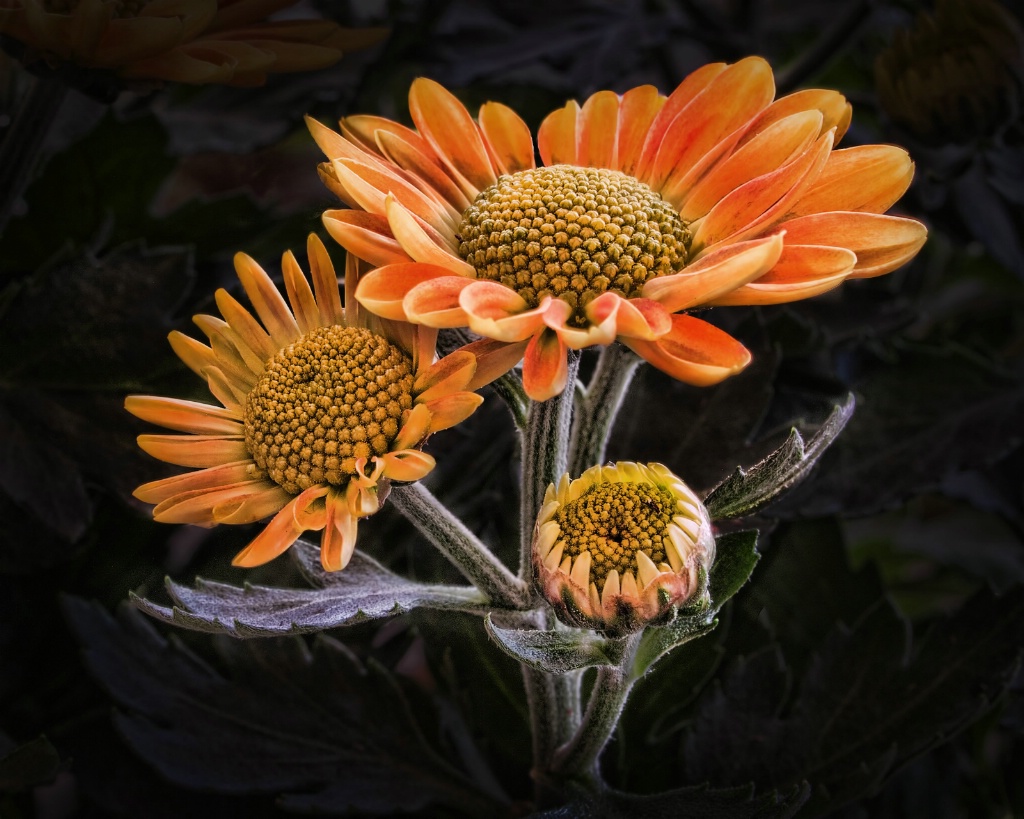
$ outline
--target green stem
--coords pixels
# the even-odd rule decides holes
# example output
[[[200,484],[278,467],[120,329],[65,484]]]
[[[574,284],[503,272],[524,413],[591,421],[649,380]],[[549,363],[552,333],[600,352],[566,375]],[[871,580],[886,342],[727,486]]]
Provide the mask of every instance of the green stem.
[[[574,417],[569,458],[569,474],[576,478],[588,468],[604,462],[607,443],[627,389],[641,361],[637,355],[621,344],[614,343],[602,349],[595,371],[580,403],[579,410]]]
[[[557,751],[553,759],[552,772],[564,780],[573,779],[586,782],[593,786],[599,784],[598,758],[615,729],[633,683],[626,670],[628,662],[620,666],[602,666],[597,669],[597,674],[583,718],[573,737]],[[630,658],[634,652],[627,652]]]
[[[0,224],[1,235],[32,178],[35,167],[46,141],[46,137],[66,96],[67,87],[59,81],[37,78],[18,107],[0,142]]]
[[[529,592],[525,583],[514,575],[488,548],[421,483],[393,488],[390,498],[400,512],[476,586],[496,604],[508,608],[521,609],[528,605]]]
[[[520,578],[529,578],[532,572],[531,555],[534,522],[543,502],[544,495],[549,484],[556,483],[567,468],[568,441],[571,423],[576,379],[579,366],[579,351],[569,350],[568,355],[568,380],[563,392],[548,400],[531,404],[522,441],[521,519],[521,545]]]

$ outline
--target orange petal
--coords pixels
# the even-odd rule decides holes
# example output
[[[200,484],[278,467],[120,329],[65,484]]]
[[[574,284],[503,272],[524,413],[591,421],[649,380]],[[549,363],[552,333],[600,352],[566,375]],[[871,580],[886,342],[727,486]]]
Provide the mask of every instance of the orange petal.
[[[791,244],[787,243],[776,265],[762,277],[708,302],[713,305],[739,305],[784,303],[812,297],[838,286],[852,271],[857,259],[853,252],[842,248]]]
[[[424,224],[410,211],[403,206],[394,196],[389,194],[385,201],[386,215],[392,232],[404,252],[415,261],[449,268],[451,273],[472,278],[475,277],[475,269],[453,253],[447,245],[445,237]]]
[[[146,452],[157,459],[180,466],[197,467],[211,467],[252,458],[242,438],[210,435],[161,435],[145,434],[137,437],[138,445]]]
[[[721,200],[700,222],[693,236],[691,249],[697,251],[728,239],[733,242],[747,239],[770,226],[787,212],[789,207],[816,178],[825,162],[832,145],[832,138],[830,133],[822,137],[808,150],[788,164],[772,172],[763,175],[737,188]]]
[[[293,253],[289,250],[284,253],[282,260],[282,271],[287,296],[300,331],[304,334],[320,326],[319,313],[313,293],[307,280]]]
[[[357,301],[372,313],[385,318],[399,320],[408,320],[402,303],[407,294],[418,285],[434,279],[451,277],[451,272],[446,268],[430,265],[410,262],[387,265],[376,269],[362,277],[353,295]]]
[[[314,233],[310,233],[307,238],[307,252],[313,289],[320,316],[321,326],[329,327],[344,323],[344,312],[341,300],[337,275],[331,258],[322,240]]]
[[[878,276],[892,271],[913,258],[923,245],[927,237],[927,230],[923,224],[911,219],[885,215],[853,212],[832,212],[806,216],[784,222],[787,243],[830,246],[850,249],[857,255],[857,263],[849,277],[862,278]]]
[[[249,476],[250,470],[253,466],[253,462],[250,458],[245,460],[223,464],[205,469],[188,472],[141,485],[133,492],[133,496],[146,503],[158,504],[163,501],[178,495],[195,491],[214,489],[245,481]]]
[[[409,95],[410,114],[418,130],[434,148],[442,161],[454,174],[457,180],[468,182],[468,188],[464,185],[464,192],[472,197],[497,180],[480,133],[468,112],[459,100],[439,84],[426,78],[418,78],[412,85]]]
[[[213,396],[227,408],[241,414],[247,397],[248,391],[245,387],[227,376],[216,366],[209,366],[203,371],[203,375]]]
[[[171,347],[177,356],[194,372],[202,377],[205,369],[215,364],[216,358],[211,348],[192,338],[178,331],[171,331],[168,336]]]
[[[564,164],[577,165],[577,137],[580,106],[573,100],[566,103],[564,107],[549,114],[540,125],[537,136],[538,149],[544,165]]]
[[[656,301],[646,298],[624,299],[617,294],[606,292],[588,304],[586,310],[587,317],[597,323],[613,318],[615,336],[633,337],[650,340],[669,332],[671,328],[671,319],[669,311]]]
[[[368,162],[374,155],[366,146],[348,139],[308,115],[305,118],[305,122],[314,140],[329,160],[344,158]]]
[[[423,154],[436,160],[436,153],[430,144],[414,130],[406,126],[383,117],[372,115],[352,115],[341,119],[340,124],[342,132],[348,139],[358,143],[368,150],[378,155],[382,155],[379,143],[379,136],[382,132],[396,135],[413,146]]]
[[[711,252],[677,274],[655,278],[648,281],[642,291],[644,297],[657,301],[671,314],[707,303],[762,276],[776,264],[784,247],[782,234],[775,234],[768,237],[727,245]]]
[[[270,336],[249,311],[245,308],[224,289],[220,288],[215,293],[215,300],[218,308],[232,330],[247,347],[264,362],[273,357],[278,351],[278,347]]]
[[[627,174],[633,175],[649,130],[655,118],[666,102],[667,98],[661,95],[653,85],[645,85],[631,89],[622,95],[619,104],[618,131],[617,142],[618,150],[615,168]]]
[[[298,495],[273,518],[256,538],[232,559],[232,565],[243,567],[252,567],[264,564],[283,553],[307,530],[319,530],[325,527],[327,515],[324,497],[329,490],[325,487],[311,487]]]
[[[332,491],[326,497],[326,520],[321,539],[321,564],[326,572],[340,571],[348,564],[354,551],[357,539],[358,518],[350,513],[342,496]]]
[[[470,283],[460,294],[459,303],[467,318],[468,326],[477,334],[500,341],[517,342],[532,336],[545,323],[545,314],[548,310],[547,303],[531,310],[526,303],[515,291],[496,282],[479,280]],[[561,302],[569,310],[569,305]]]
[[[277,346],[283,348],[299,338],[300,332],[293,316],[286,302],[266,272],[249,255],[242,253],[236,253],[234,259],[235,270],[257,314]]]
[[[685,175],[700,159],[726,137],[750,121],[771,102],[774,96],[774,82],[770,66],[760,57],[749,57],[730,66],[713,80],[704,92],[696,97],[676,118],[666,131],[661,145],[647,174],[642,180],[658,191],[673,177],[673,188],[679,187],[678,178]]]
[[[414,382],[413,389],[419,403],[428,402],[436,398],[464,390],[471,381],[476,368],[476,359],[471,352],[461,349],[455,351],[441,359],[419,374]]]
[[[434,193],[436,197],[447,203],[460,212],[469,206],[470,200],[436,159],[433,151],[428,148],[429,153],[423,152],[413,143],[403,137],[388,131],[377,131],[376,138],[380,149],[390,161],[407,172],[425,188]]]
[[[773,123],[793,114],[806,111],[817,110],[822,114],[823,118],[820,134],[836,128],[835,140],[837,144],[847,129],[852,117],[852,107],[841,93],[832,90],[814,89],[805,89],[777,99],[758,116],[743,139],[744,142],[754,137]]]
[[[402,482],[413,482],[421,479],[431,472],[436,464],[435,460],[432,456],[415,449],[407,449],[387,453],[382,456],[378,456],[378,461],[384,463],[384,475],[391,480]]]
[[[798,216],[830,211],[861,211],[873,213],[884,213],[905,193],[913,177],[914,165],[904,149],[890,145],[866,145],[832,152],[818,178],[791,208],[791,216]]]
[[[325,211],[322,216],[323,224],[332,238],[348,251],[375,266],[379,266],[410,261],[410,257],[393,236],[386,217],[351,209]]]
[[[452,233],[461,215],[450,206],[425,194],[393,172],[377,169],[366,164],[349,160],[334,160],[333,169],[339,180],[361,208],[377,215],[386,216],[385,202],[387,194],[392,193],[407,207],[441,233]]]
[[[584,167],[607,168],[616,168],[617,156],[617,143],[619,108],[620,103],[618,95],[610,91],[601,91],[594,94],[585,101],[579,116],[579,136],[577,150],[577,164]]]
[[[402,306],[409,320],[435,328],[466,327],[469,320],[465,311],[461,304],[461,295],[465,289],[475,284],[474,280],[449,274],[424,281],[410,289],[402,302]]]
[[[477,390],[509,372],[521,360],[529,340],[514,343],[510,343],[484,338],[466,345],[461,349],[471,353],[476,357],[477,365],[473,378],[465,389],[473,391]]]
[[[448,394],[425,403],[431,414],[430,429],[431,433],[450,428],[460,423],[471,415],[483,402],[483,396],[470,392],[457,392],[459,393]]]
[[[258,518],[253,518],[249,522],[263,518],[279,510],[291,497],[280,487],[263,480],[251,480],[214,488],[180,493],[158,504],[153,511],[154,520],[160,523],[210,525],[220,522],[214,510],[220,505],[225,504],[238,506],[252,496],[271,494],[272,502]]]
[[[233,341],[242,342],[230,329],[227,323],[215,317],[203,314],[199,314],[193,317],[194,322],[208,337],[215,356],[215,365],[233,382],[244,386],[247,391],[253,386],[257,378],[256,373],[263,371],[263,361],[254,360],[254,355],[247,349],[246,354],[255,365],[252,370]]]
[[[666,132],[682,110],[686,107],[713,82],[713,80],[729,67],[724,63],[711,63],[698,68],[683,80],[664,102],[654,119],[643,143],[633,176],[644,181],[662,144]]]
[[[237,414],[227,409],[202,403],[178,399],[153,396],[128,396],[125,400],[125,409],[137,417],[170,429],[185,432],[235,436],[244,434],[244,430]]]
[[[677,314],[672,317],[674,326],[669,333],[653,341],[645,341],[626,338],[623,343],[654,366],[678,380],[698,386],[708,386],[719,382],[743,369],[751,360],[750,353],[737,341],[723,331],[704,321],[689,315]]]
[[[725,160],[715,165],[686,195],[680,206],[680,216],[688,223],[706,215],[724,196],[743,184],[783,166],[805,151],[819,135],[822,115],[816,111],[798,113],[774,123],[757,137],[736,150]]]
[[[549,328],[545,329],[533,336],[526,348],[523,360],[523,385],[528,396],[535,401],[543,401],[561,393],[566,387],[568,377],[567,348],[557,333]]]
[[[509,107],[497,102],[487,102],[479,109],[478,122],[501,174],[510,174],[535,167],[533,139],[529,128],[521,118]]]
[[[244,495],[221,499],[212,510],[212,516],[215,523],[242,525],[262,520],[276,513],[290,501],[292,495],[276,484],[270,484],[266,480],[258,482],[263,486],[257,492],[255,488]]]
[[[408,449],[419,445],[430,434],[430,423],[431,417],[429,409],[423,404],[417,403],[412,409],[406,418],[392,445],[394,450]]]

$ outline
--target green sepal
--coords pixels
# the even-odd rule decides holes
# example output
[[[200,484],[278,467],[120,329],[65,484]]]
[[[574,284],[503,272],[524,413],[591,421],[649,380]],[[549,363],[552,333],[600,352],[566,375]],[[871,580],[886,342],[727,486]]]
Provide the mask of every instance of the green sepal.
[[[798,430],[793,427],[786,442],[762,461],[747,469],[740,467],[711,491],[704,501],[712,520],[730,519],[748,514],[766,505],[780,494],[805,478],[825,451],[837,437],[852,416],[856,404],[852,392],[843,403],[836,406],[815,434],[806,442]]]
[[[547,630],[503,628],[494,623],[489,613],[483,620],[488,634],[500,648],[515,659],[537,670],[559,674],[595,666],[615,666],[622,662],[626,647],[626,638],[607,638],[591,632],[574,629]]]

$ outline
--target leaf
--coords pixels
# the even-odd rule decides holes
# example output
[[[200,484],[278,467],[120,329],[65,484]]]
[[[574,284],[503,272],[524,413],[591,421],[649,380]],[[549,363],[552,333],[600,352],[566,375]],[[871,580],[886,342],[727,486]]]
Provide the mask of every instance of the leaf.
[[[564,807],[531,815],[531,819],[657,819],[790,819],[808,798],[807,786],[795,786],[784,791],[773,791],[756,795],[753,786],[717,789],[702,785],[646,795],[632,794],[608,789],[596,796],[588,795]]]
[[[419,607],[484,613],[486,600],[475,588],[416,583],[391,572],[358,550],[344,571],[323,575],[321,588],[309,589],[275,588],[246,584],[242,587],[199,579],[191,589],[167,579],[167,590],[176,603],[170,608],[132,594],[132,601],[143,612],[170,624],[200,631],[229,634],[238,637],[258,637],[315,632],[391,616]],[[302,548],[307,555],[316,549],[307,543]]]
[[[763,507],[780,494],[806,478],[824,452],[835,440],[853,415],[855,400],[851,392],[843,404],[837,405],[806,445],[803,436],[793,427],[785,444],[759,463],[747,469],[738,467],[735,473],[713,489],[704,501],[713,520],[739,517]]]
[[[17,747],[0,757],[0,793],[24,791],[29,788],[52,781],[58,771],[60,759],[56,750],[43,735]]]
[[[670,625],[657,627],[649,627],[645,629],[634,658],[630,674],[633,679],[640,678],[662,657],[670,651],[681,645],[710,633],[719,622],[710,615],[702,617],[680,617]]]
[[[716,612],[747,582],[760,558],[756,548],[758,536],[757,530],[746,530],[716,536],[716,557],[710,572],[709,583],[709,591],[712,603]]]
[[[426,738],[436,733],[436,716],[416,709],[392,676],[378,664],[361,664],[341,643],[322,636],[310,648],[297,637],[264,642],[224,640],[218,644],[222,673],[177,641],[163,639],[140,613],[125,605],[116,619],[100,607],[77,598],[65,598],[65,611],[81,642],[88,667],[119,705],[115,723],[133,749],[178,786],[224,794],[285,793],[300,803],[309,799],[320,811],[341,812],[348,810],[387,815],[440,803],[478,816],[500,812],[500,805],[479,791],[461,772],[449,765]]]
[[[594,666],[611,666],[621,662],[625,646],[625,638],[604,638],[592,632],[575,629],[562,630],[508,629],[496,626],[489,613],[483,621],[488,634],[501,649],[514,658],[535,669],[558,674]]]

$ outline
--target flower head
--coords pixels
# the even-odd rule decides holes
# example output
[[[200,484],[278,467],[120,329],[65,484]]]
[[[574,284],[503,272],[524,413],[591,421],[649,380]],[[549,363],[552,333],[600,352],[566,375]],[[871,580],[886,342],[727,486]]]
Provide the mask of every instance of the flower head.
[[[663,465],[620,462],[613,465],[592,467],[575,481],[564,475],[558,485],[549,485],[535,528],[533,558],[537,586],[565,623],[617,635],[628,633],[672,616],[679,605],[705,592],[707,571],[715,557],[715,544],[707,511],[692,491]]]
[[[839,92],[807,89],[776,100],[771,67],[758,57],[732,64],[710,64],[689,75],[668,98],[649,85],[618,95],[606,90],[549,114],[536,134],[541,166],[536,165],[531,130],[509,107],[489,101],[475,120],[453,95],[432,80],[416,79],[408,95],[415,130],[373,115],[345,117],[339,134],[310,119],[311,132],[330,161],[320,165],[323,180],[351,209],[326,211],[324,225],[339,243],[377,267],[361,282],[355,298],[378,315],[436,327],[463,327],[505,344],[523,356],[524,387],[539,401],[561,392],[567,380],[567,350],[620,341],[675,378],[698,385],[714,384],[745,367],[751,356],[739,342],[689,311],[707,306],[781,303],[817,295],[849,278],[883,275],[909,260],[925,241],[924,225],[884,213],[909,186],[914,167],[903,149],[880,144],[833,150],[850,121],[851,108]]]
[[[22,45],[24,62],[40,60],[53,66],[72,62],[76,67],[109,71],[124,79],[160,80],[196,84],[262,85],[269,74],[325,68],[340,59],[342,50],[370,46],[380,38],[380,30],[347,30],[330,21],[318,19],[267,22],[267,16],[295,4],[294,0],[67,0],[0,0],[0,31]]]
[[[140,435],[139,446],[159,460],[200,469],[142,485],[135,496],[155,506],[156,521],[211,526],[220,523],[250,523],[274,515],[264,530],[234,560],[235,565],[255,567],[283,553],[306,530],[323,530],[321,560],[328,571],[345,567],[354,549],[358,519],[376,513],[391,481],[416,481],[431,471],[435,460],[419,448],[430,434],[459,423],[476,409],[483,399],[471,391],[487,381],[484,347],[463,348],[433,363],[436,331],[376,318],[353,304],[343,309],[335,270],[320,239],[311,234],[307,247],[312,276],[312,288],[290,251],[282,259],[287,302],[254,259],[239,253],[234,267],[255,310],[255,317],[223,289],[215,297],[223,317],[196,315],[195,322],[209,338],[209,347],[177,331],[169,338],[177,355],[206,382],[220,406],[157,396],[129,396],[125,408],[139,417],[185,435]],[[360,263],[351,256],[345,276],[350,287],[358,279]]]

